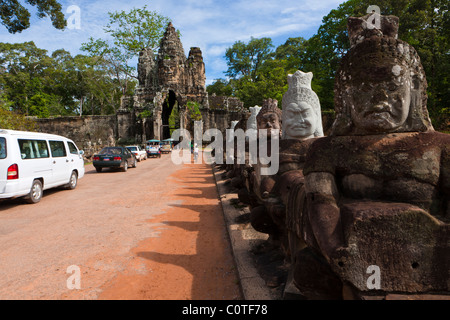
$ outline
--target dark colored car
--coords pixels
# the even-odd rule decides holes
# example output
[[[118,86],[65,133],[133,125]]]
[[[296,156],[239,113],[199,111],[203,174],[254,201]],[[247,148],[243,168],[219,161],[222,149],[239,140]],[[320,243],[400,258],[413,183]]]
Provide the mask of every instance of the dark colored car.
[[[127,148],[123,147],[105,147],[97,154],[93,155],[93,164],[97,172],[101,172],[103,168],[115,168],[120,169],[125,172],[130,167],[136,167],[136,158]]]

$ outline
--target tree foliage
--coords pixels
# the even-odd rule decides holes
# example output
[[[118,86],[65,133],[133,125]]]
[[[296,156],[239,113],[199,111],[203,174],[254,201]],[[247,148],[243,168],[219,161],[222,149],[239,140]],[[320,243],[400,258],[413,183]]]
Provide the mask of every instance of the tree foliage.
[[[36,129],[36,125],[34,121],[25,117],[24,115],[14,112],[7,110],[0,105],[0,128],[5,129],[19,130],[28,131],[33,131]]]
[[[105,28],[105,32],[111,35],[114,40],[114,46],[122,49],[131,56],[137,56],[141,50],[145,48],[151,48],[156,52],[159,46],[159,42],[164,34],[166,28],[170,21],[168,17],[163,16],[154,11],[147,10],[147,5],[142,8],[134,8],[128,13],[124,11],[109,13],[110,20]]]
[[[90,57],[79,55],[72,57],[70,53],[62,49],[56,51],[49,55],[46,50],[37,48],[33,42],[15,43],[17,44],[0,43],[0,91],[3,108],[25,115],[43,117],[58,115],[93,114],[108,114],[113,113],[118,109],[121,92],[118,82],[109,75],[105,61]]]
[[[334,110],[334,79],[341,60],[349,48],[347,21],[350,16],[362,16],[367,14],[367,8],[374,3],[368,0],[347,0],[325,16],[316,34],[307,40],[300,37],[290,39],[272,51],[270,38],[253,39],[247,44],[239,41],[226,51],[225,58],[229,67],[225,73],[229,80],[220,79],[207,88],[209,93],[223,94],[229,92],[243,101],[246,108],[261,103],[263,99],[268,97],[279,100],[286,88],[287,74],[300,70],[313,73],[312,87],[318,95],[323,110]],[[428,108],[434,124],[438,127],[450,122],[448,103],[450,99],[450,18],[449,9],[450,3],[446,0],[380,0],[375,4],[380,7],[381,14],[398,16],[400,20],[399,38],[411,44],[418,52],[427,75],[428,87]]]
[[[22,5],[18,0],[2,0],[0,3],[0,20],[10,33],[18,33],[30,27],[30,11]],[[64,29],[67,23],[62,12],[61,4],[55,0],[24,0],[28,5],[35,6],[37,10],[37,15],[39,18],[50,17],[53,26],[58,29]]]
[[[259,70],[264,62],[269,59],[272,52],[273,45],[271,38],[266,38],[256,39],[252,37],[248,44],[238,40],[232,47],[226,50],[225,57],[228,65],[228,69],[225,75],[235,78],[239,76],[248,77],[251,81],[255,81]]]
[[[125,95],[130,88],[130,83],[133,79],[137,79],[136,68],[131,65],[131,61],[136,58],[141,50],[149,47],[156,51],[160,41],[170,20],[154,11],[149,11],[145,5],[142,9],[138,8],[134,8],[128,12],[123,11],[115,12],[109,12],[109,23],[104,27],[104,31],[111,36],[112,40],[110,41],[103,39],[95,39],[91,37],[87,43],[83,43],[81,49],[86,52],[92,57],[96,57],[108,63],[111,74],[119,83],[122,89],[122,94]]]

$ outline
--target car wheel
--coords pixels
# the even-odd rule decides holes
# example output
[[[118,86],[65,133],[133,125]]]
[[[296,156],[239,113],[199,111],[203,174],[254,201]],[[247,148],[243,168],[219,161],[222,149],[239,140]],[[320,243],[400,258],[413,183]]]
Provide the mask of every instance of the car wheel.
[[[26,200],[27,202],[32,204],[37,203],[41,200],[43,193],[43,189],[42,184],[40,180],[34,180],[29,193],[26,198]]]
[[[77,185],[77,181],[78,177],[76,172],[74,171],[72,171],[72,173],[69,182],[66,187],[67,189],[71,190],[75,189]]]
[[[136,159],[134,159],[132,167],[135,168],[137,167],[137,163]]]
[[[123,166],[122,171],[125,172],[128,170],[128,163],[129,162],[125,161]]]
[[[101,172],[102,171],[102,167],[95,167],[95,168],[97,172]]]

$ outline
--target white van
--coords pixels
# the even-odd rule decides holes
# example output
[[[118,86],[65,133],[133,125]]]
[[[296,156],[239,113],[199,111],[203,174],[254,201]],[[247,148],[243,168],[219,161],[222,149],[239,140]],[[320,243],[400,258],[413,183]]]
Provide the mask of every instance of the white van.
[[[83,177],[85,172],[84,168],[83,151],[79,151],[75,143],[71,140],[61,136],[50,134],[0,129],[0,199],[5,198],[11,198],[24,196],[28,203],[36,203],[40,201],[44,190],[59,186],[64,186],[69,189],[74,189],[77,185],[78,179]]]

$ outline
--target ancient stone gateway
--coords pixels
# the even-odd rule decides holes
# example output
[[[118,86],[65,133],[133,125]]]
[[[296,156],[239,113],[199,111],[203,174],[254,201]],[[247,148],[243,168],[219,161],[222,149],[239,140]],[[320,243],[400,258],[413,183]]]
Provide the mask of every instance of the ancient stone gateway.
[[[143,143],[150,138],[165,139],[170,137],[169,118],[175,107],[179,116],[177,127],[185,128],[192,131],[193,121],[188,117],[187,107],[189,103],[196,103],[200,111],[204,130],[211,128],[218,128],[223,134],[233,121],[240,120],[246,112],[241,101],[237,98],[221,96],[214,96],[208,97],[205,87],[205,67],[201,50],[196,47],[191,48],[187,59],[186,57],[181,42],[172,24],[169,24],[160,44],[159,52],[156,56],[150,48],[141,50],[138,63],[138,76],[139,84],[133,97],[124,97],[116,115],[59,117],[46,119],[36,119],[37,131],[57,134],[66,136],[74,140],[80,148],[85,149],[85,156],[88,158],[105,146],[115,145],[119,143]]]
[[[179,115],[179,128],[193,130],[192,120],[189,116],[188,105],[196,104],[202,116],[203,129],[216,128],[223,131],[228,128],[231,121],[238,120],[244,111],[242,102],[235,98],[223,97],[212,97],[212,107],[206,91],[205,66],[200,48],[192,46],[186,59],[182,44],[176,31],[170,22],[160,43],[159,53],[155,56],[151,48],[143,49],[140,53],[138,65],[138,75],[139,85],[133,98],[124,99],[118,115],[119,128],[118,137],[132,137],[141,142],[151,138],[164,139],[170,138],[169,118],[175,107]],[[135,132],[131,132],[129,126],[120,124],[132,122],[138,123]],[[146,113],[145,117],[139,116]]]

